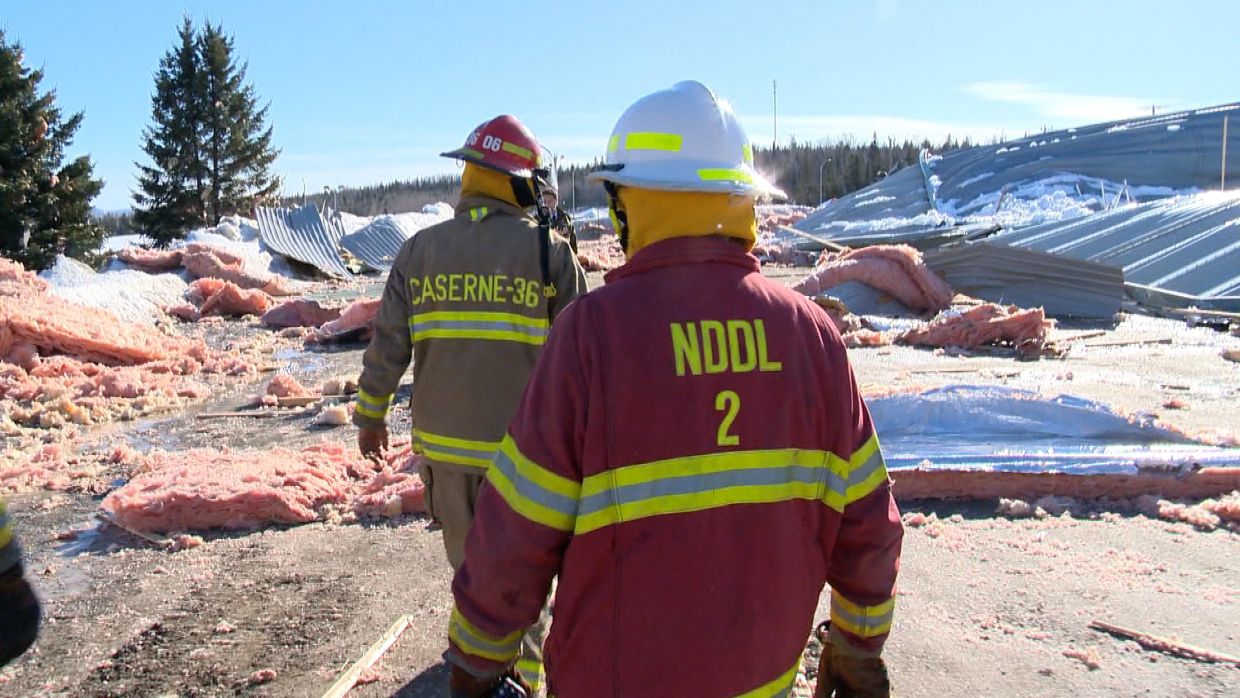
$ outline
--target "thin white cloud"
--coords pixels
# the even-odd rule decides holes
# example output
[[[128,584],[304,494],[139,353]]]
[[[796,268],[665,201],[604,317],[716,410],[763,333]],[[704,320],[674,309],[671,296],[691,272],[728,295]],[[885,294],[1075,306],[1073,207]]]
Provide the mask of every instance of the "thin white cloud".
[[[1079,125],[1133,117],[1149,113],[1153,104],[1162,107],[1167,100],[1147,97],[1131,97],[1079,94],[1060,92],[1036,84],[1017,81],[986,81],[966,84],[960,89],[965,93],[987,101],[1022,105],[1032,108],[1038,115],[1069,125]]]
[[[881,22],[887,22],[895,18],[899,9],[896,0],[876,0],[874,7],[874,13],[877,20]]]

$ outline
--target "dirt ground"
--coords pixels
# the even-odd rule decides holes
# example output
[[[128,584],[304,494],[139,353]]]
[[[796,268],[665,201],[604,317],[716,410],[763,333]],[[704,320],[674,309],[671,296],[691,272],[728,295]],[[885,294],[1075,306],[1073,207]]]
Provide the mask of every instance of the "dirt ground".
[[[449,571],[439,534],[422,516],[345,527],[321,524],[212,535],[202,547],[170,553],[114,528],[94,525],[99,496],[37,492],[10,498],[11,510],[26,549],[29,569],[46,605],[46,626],[35,650],[0,672],[0,696],[318,696],[404,612],[414,621],[378,666],[375,679],[350,696],[446,696],[442,653],[450,604]],[[898,696],[983,695],[1240,696],[1240,669],[1155,654],[1086,627],[1094,618],[1240,657],[1240,535],[1149,519],[1117,505],[1078,504],[1067,516],[1014,520],[995,516],[995,503],[902,502],[903,510],[935,514],[930,525],[907,528],[895,625],[886,652]],[[1098,399],[1130,412],[1157,412],[1170,423],[1190,431],[1235,431],[1240,366],[1218,359],[1218,347],[1240,345],[1240,340],[1175,321],[1130,317],[1103,337],[1079,341],[1064,359],[1020,363],[1007,356],[956,356],[900,347],[853,351],[858,380],[870,390],[966,383],[997,383]],[[260,380],[233,388],[186,413],[114,427],[91,436],[101,444],[123,439],[141,448],[207,446],[302,446],[325,439],[352,441],[352,428],[311,428],[309,412],[264,420],[195,420],[197,412],[235,408],[262,385]],[[305,383],[359,371],[361,346],[307,353],[284,348],[272,357]],[[1091,343],[1161,339],[1168,335],[1177,343],[1095,347]],[[393,434],[408,430],[407,411],[396,407]],[[1164,409],[1169,397],[1179,398],[1189,409]],[[830,601],[824,593],[817,617],[826,619]],[[75,540],[57,540],[56,533],[82,530]],[[275,674],[263,683],[250,681],[265,669]],[[792,277],[796,270],[773,270],[773,276]]]

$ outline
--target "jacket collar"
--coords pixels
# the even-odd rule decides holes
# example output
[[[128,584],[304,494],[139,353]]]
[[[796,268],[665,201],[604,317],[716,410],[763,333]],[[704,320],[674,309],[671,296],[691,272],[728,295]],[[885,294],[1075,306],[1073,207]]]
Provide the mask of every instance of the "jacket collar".
[[[532,218],[524,209],[505,201],[489,197],[472,195],[466,195],[460,197],[455,210],[455,217],[467,215],[470,209],[478,207],[486,207],[488,215],[500,212],[517,217]]]
[[[744,248],[732,241],[718,236],[706,237],[676,237],[656,242],[640,250],[625,264],[609,272],[604,276],[605,282],[609,283],[650,270],[671,266],[704,263],[720,263],[731,264],[755,272],[760,272],[760,264],[757,258],[746,252]]]

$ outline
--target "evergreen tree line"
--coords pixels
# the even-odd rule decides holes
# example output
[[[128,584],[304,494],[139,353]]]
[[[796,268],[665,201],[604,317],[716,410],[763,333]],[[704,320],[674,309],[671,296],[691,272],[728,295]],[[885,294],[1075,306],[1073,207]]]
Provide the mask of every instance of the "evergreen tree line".
[[[974,145],[969,139],[957,140],[949,136],[941,143],[887,140],[880,142],[876,133],[868,144],[849,138],[821,141],[816,144],[792,142],[773,148],[754,147],[756,167],[773,179],[789,195],[788,203],[814,205],[859,190],[904,167],[917,164],[919,155],[923,150],[938,153]],[[337,206],[341,210],[364,216],[420,210],[425,204],[440,201],[454,203],[458,194],[460,177],[440,176],[311,194],[305,197],[318,205]],[[557,171],[560,205],[569,210],[606,206],[606,195],[601,185],[587,181],[587,174],[602,161],[597,160],[591,163],[563,165]],[[285,205],[301,204],[303,196],[285,198]]]
[[[26,67],[20,43],[10,43],[0,28],[0,255],[13,259],[28,267],[41,269],[51,264],[59,253],[83,257],[97,248],[103,236],[103,230],[89,220],[90,202],[102,189],[102,182],[93,176],[93,165],[88,156],[82,156],[65,163],[65,151],[83,121],[81,112],[66,116],[55,105],[55,91],[42,92],[39,87],[44,71]]]
[[[143,132],[143,148],[151,164],[139,164],[139,191],[134,192],[134,226],[163,246],[191,228],[217,223],[224,215],[234,214],[250,215],[254,206],[274,199],[281,180],[270,170],[279,152],[271,146],[272,128],[266,125],[267,107],[260,107],[253,86],[245,83],[246,65],[235,60],[233,39],[220,26],[207,24],[198,30],[187,16],[178,31],[178,44],[164,55],[155,77],[155,88],[151,102],[151,123]]]

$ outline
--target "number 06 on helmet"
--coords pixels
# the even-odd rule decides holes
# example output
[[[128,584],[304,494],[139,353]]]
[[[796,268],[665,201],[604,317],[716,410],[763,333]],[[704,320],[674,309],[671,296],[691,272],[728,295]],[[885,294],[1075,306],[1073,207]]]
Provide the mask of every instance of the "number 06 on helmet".
[[[756,198],[785,197],[783,193],[755,169],[752,146],[739,120],[728,103],[721,100],[699,81],[682,81],[670,88],[647,95],[630,106],[619,119],[609,139],[603,165],[589,175],[590,179],[615,185],[656,190],[739,194]]]

